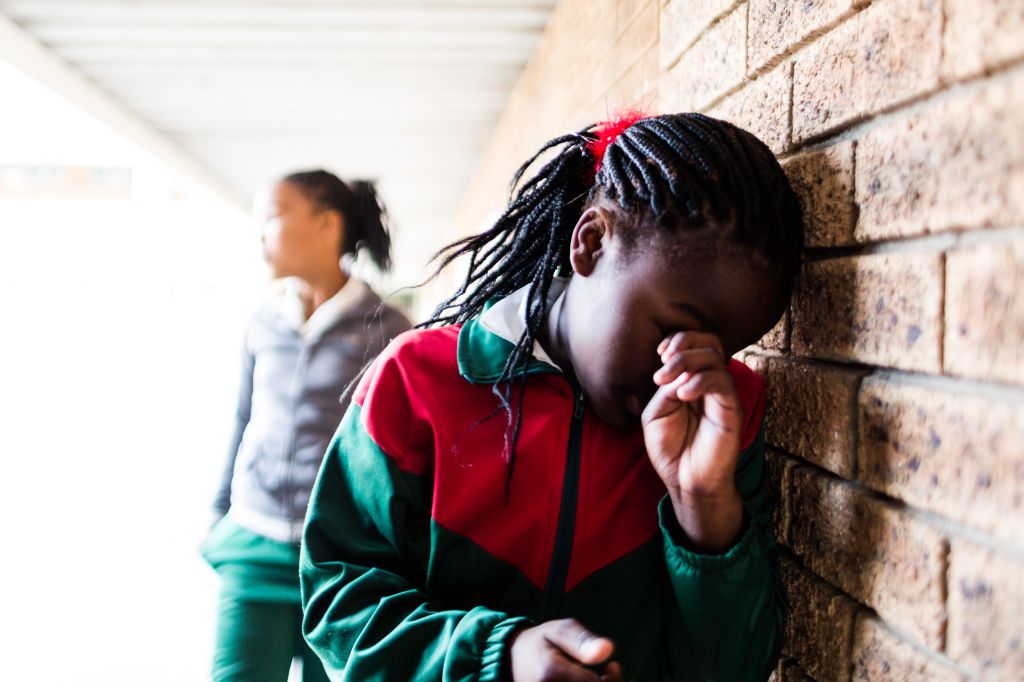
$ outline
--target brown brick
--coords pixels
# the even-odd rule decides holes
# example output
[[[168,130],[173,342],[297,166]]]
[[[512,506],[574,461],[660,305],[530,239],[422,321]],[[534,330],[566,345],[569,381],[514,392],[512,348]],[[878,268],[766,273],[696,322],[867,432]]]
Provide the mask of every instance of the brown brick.
[[[768,412],[766,422],[766,435],[769,443],[847,478],[853,477],[855,461],[855,424],[854,420],[859,382],[863,373],[824,365],[792,361],[780,358],[770,358],[768,362],[767,386],[768,392]]]
[[[743,356],[742,360],[746,365],[763,376],[763,377],[767,375],[767,365],[768,359],[766,356],[755,353],[747,353]]]
[[[945,369],[950,374],[1024,384],[1024,295],[1024,240],[1009,244],[990,244],[951,253],[947,256],[946,297]]]
[[[784,163],[783,167],[803,209],[805,226],[805,244],[809,247],[829,247],[852,243],[855,218],[854,203],[854,155],[852,142],[843,142],[826,149],[799,155]]]
[[[789,350],[789,335],[790,331],[789,316],[789,311],[787,310],[774,326],[759,340],[757,345],[765,349],[784,351]]]
[[[692,111],[705,109],[717,97],[742,82],[745,75],[745,51],[744,47],[747,5],[743,4],[706,32],[680,59],[676,65],[663,74],[660,91],[661,110],[665,112]]]
[[[816,0],[812,2],[800,2],[772,0],[750,0],[750,13],[748,47],[749,71],[755,71],[778,55],[785,54],[810,35],[836,21],[853,10],[858,0]]]
[[[944,38],[943,75],[952,80],[961,79],[980,74],[1012,59],[1024,55],[1024,4],[1018,0],[946,0],[946,21]]]
[[[616,8],[615,17],[617,32],[620,36],[628,30],[630,25],[639,12],[652,12],[657,23],[660,13],[660,4],[659,0],[616,0],[615,4]],[[655,25],[654,32],[656,37],[658,28]]]
[[[879,111],[937,87],[940,57],[942,12],[940,0],[880,0],[824,36],[797,56],[794,77],[793,135],[799,141],[833,130],[862,116]]]
[[[666,69],[672,66],[683,52],[692,45],[716,18],[725,14],[737,4],[737,0],[672,0],[665,5],[660,14],[660,38],[661,68]]]
[[[808,468],[794,470],[792,485],[793,494],[790,529],[793,549],[810,569],[854,598],[876,609],[883,618],[932,648],[941,647],[945,618],[944,577],[945,544],[939,533],[904,511],[874,497],[864,489]]]
[[[727,97],[709,111],[709,115],[729,121],[754,134],[760,139],[777,155],[785,152],[790,146],[790,137],[789,114],[791,94],[791,63],[783,63],[770,72],[747,84],[739,91]]]
[[[636,65],[639,60],[653,50],[657,50],[659,18],[657,4],[648,0],[638,12],[633,16],[617,38],[613,49],[605,59],[611,63],[606,72],[609,79],[605,86],[610,86]],[[654,71],[658,68],[656,51],[652,53]]]
[[[966,682],[967,678],[935,655],[925,653],[896,634],[875,617],[862,614],[857,620],[855,632],[853,655],[853,681],[865,681],[890,682],[897,680],[904,682]]]
[[[616,83],[598,97],[597,103],[593,108],[603,112],[598,118],[607,118],[608,114],[633,109],[639,109],[643,111],[652,111],[654,102],[657,96],[656,89],[660,73],[657,67],[657,56],[656,49],[652,47],[642,56],[633,65]]]
[[[1019,115],[1024,108],[1024,73],[1020,72],[962,93],[909,117],[871,131],[858,142],[856,165],[856,197],[861,210],[855,236],[862,241],[884,239],[961,228],[1014,224],[1024,220],[1024,119]]]
[[[790,546],[791,484],[794,470],[800,465],[799,461],[777,450],[768,449],[766,453],[766,460],[768,475],[768,500],[771,513],[773,529],[776,541],[785,546]]]
[[[849,679],[850,658],[852,634],[857,608],[856,603],[844,596],[829,585],[787,559],[781,561],[782,576],[790,606],[787,614],[783,648],[783,652],[797,659],[803,668],[815,678],[822,680],[837,681]]]
[[[792,305],[791,349],[794,353],[828,359],[855,360],[871,364],[932,372],[940,371],[942,263],[940,254],[922,253],[893,253],[816,261],[805,264]]]
[[[950,615],[948,635],[948,651],[951,658],[981,672],[983,679],[1024,680],[1024,561],[1014,560],[968,542],[957,540],[952,543],[949,583],[949,597]]]
[[[788,657],[783,657],[779,661],[775,670],[769,678],[769,682],[814,682],[813,678],[809,677],[803,670],[795,659]]]
[[[962,391],[946,390],[885,377],[869,377],[863,381],[860,397],[859,477],[865,484],[915,506],[930,510],[1010,540],[1019,539],[1024,518],[1024,402],[985,397]]]

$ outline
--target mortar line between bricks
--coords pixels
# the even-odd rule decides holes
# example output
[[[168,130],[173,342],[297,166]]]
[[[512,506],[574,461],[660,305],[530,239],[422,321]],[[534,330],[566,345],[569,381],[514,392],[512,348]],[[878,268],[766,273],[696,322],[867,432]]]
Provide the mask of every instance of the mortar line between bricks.
[[[947,267],[948,257],[945,251],[940,257],[941,265],[939,269],[939,292],[940,300],[939,304],[938,335],[938,354],[939,366],[944,373],[946,370],[945,355],[946,349],[945,345],[947,324]]]
[[[794,78],[795,74],[795,61],[790,61],[788,66],[789,86],[787,114],[786,149],[788,150],[793,147],[793,123],[794,119],[793,115],[795,88]]]
[[[694,46],[724,19],[748,0],[735,0],[728,8],[715,17],[683,47],[679,54],[675,57],[666,65],[659,65],[662,72],[666,72],[672,69],[681,61],[684,56],[692,50]],[[660,31],[660,18],[664,13],[661,9],[659,12],[659,42],[663,37]],[[665,3],[666,6],[671,3]]]
[[[951,669],[970,679],[975,679],[974,671],[953,660],[944,651],[935,651],[917,640],[911,635],[885,620],[875,609],[865,605],[864,617],[873,617],[893,636],[924,657]]]
[[[806,153],[824,150],[846,141],[856,141],[872,130],[915,115],[929,111],[934,104],[940,104],[947,100],[969,95],[973,92],[1016,76],[1018,71],[1024,68],[1024,57],[1006,61],[999,67],[967,78],[957,82],[944,83],[942,88],[920,95],[917,99],[904,102],[887,111],[880,111],[866,116],[857,122],[850,122],[831,131],[823,133],[811,139],[798,141],[791,136],[790,145],[784,153],[776,156],[781,162]],[[795,89],[791,95],[791,106],[795,106]],[[792,82],[795,88],[795,62]]]
[[[816,262],[825,260],[866,255],[901,253],[928,253],[950,251],[976,246],[991,244],[1011,243],[1024,240],[1024,227],[1012,225],[997,227],[963,227],[937,233],[900,236],[885,240],[865,242],[839,246],[806,248],[804,252],[807,262]]]
[[[950,613],[949,598],[950,591],[948,582],[951,571],[951,544],[948,538],[944,538],[942,545],[942,554],[941,558],[942,574],[939,584],[942,599],[944,607],[945,617],[941,623],[939,631],[940,651],[944,652],[948,651],[948,626]]]
[[[982,531],[946,517],[936,512],[919,508],[889,494],[873,489],[859,480],[846,479],[817,464],[789,451],[769,443],[770,448],[796,461],[799,467],[812,469],[816,475],[829,479],[835,484],[850,487],[873,499],[888,504],[899,511],[935,530],[948,542],[954,539],[963,539],[1015,561],[1024,561],[1024,546],[1016,545],[1005,537],[995,537]]]
[[[944,375],[936,375],[900,370],[889,370],[877,368],[872,376],[872,380],[886,380],[895,383],[923,388],[929,388],[945,392],[966,394],[1004,402],[1020,402],[1024,406],[1024,386],[977,380]]]
[[[863,372],[862,381],[870,377],[872,381],[880,380],[949,392],[986,398],[998,401],[1020,403],[1024,406],[1024,385],[988,381],[971,378],[921,372],[905,369],[875,365],[863,362],[802,355],[754,346],[743,350],[758,357],[782,359],[793,363],[820,367],[824,369]]]
[[[859,5],[856,5],[831,21],[808,34],[808,35],[789,46],[786,50],[773,56],[763,64],[752,71],[747,71],[747,77],[751,79],[757,78],[773,69],[789,58],[795,63],[797,55],[813,45],[821,38],[853,17],[861,13],[869,4]]]
[[[946,53],[946,30],[948,22],[949,0],[941,0],[940,5],[939,29],[938,52],[939,50],[938,72],[940,81],[946,86],[947,83],[944,77]]]
[[[793,153],[818,147],[825,142],[831,144],[851,139],[857,139],[873,129],[923,112],[950,99],[982,89],[991,83],[1012,79],[1019,71],[1024,70],[1024,56],[1008,61],[988,72],[982,72],[957,82],[947,83],[940,80],[938,86],[873,112],[861,115],[835,127],[800,140],[794,140]]]
[[[743,63],[744,83],[748,80],[747,76],[749,67],[750,59],[749,43],[750,35],[750,5],[748,1],[746,11],[744,15],[743,36],[742,46],[743,52]]]
[[[835,584],[822,577],[803,561],[803,557],[794,552],[792,548],[779,545],[778,549],[779,557],[790,561],[838,594],[856,604],[858,608],[854,615],[853,629],[855,634],[858,620],[865,616],[870,616],[877,620],[898,639],[925,656],[969,678],[974,679],[975,675],[974,671],[956,663],[953,659],[948,657],[943,651],[936,651],[885,620],[876,609],[864,603]],[[850,649],[852,663],[853,645]],[[857,637],[854,636],[854,645]]]

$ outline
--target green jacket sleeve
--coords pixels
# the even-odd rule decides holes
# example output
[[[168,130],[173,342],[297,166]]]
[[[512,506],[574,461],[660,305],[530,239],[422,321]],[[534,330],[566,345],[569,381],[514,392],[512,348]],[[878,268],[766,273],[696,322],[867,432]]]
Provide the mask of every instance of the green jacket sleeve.
[[[753,444],[741,453],[736,475],[736,484],[744,502],[744,529],[735,545],[722,555],[702,555],[688,550],[680,542],[682,534],[667,496],[662,500],[659,510],[667,566],[678,610],[671,609],[666,635],[670,666],[674,679],[743,682],[747,680],[762,682],[768,678],[779,655],[786,605],[766,498],[764,436],[762,428]]]
[[[526,620],[481,607],[464,610],[447,608],[424,593],[430,544],[431,481],[429,475],[405,472],[370,438],[360,421],[360,406],[353,402],[328,449],[310,501],[300,559],[300,577],[304,612],[303,633],[333,680],[409,682],[433,680],[479,682],[499,679],[509,635]]]

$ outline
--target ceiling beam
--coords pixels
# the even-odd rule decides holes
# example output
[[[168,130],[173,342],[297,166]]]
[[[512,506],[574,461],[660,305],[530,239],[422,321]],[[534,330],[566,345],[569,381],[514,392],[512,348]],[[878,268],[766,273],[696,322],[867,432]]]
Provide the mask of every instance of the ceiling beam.
[[[5,16],[0,15],[0,57],[7,61],[167,163],[172,167],[184,173],[221,198],[244,211],[249,210],[249,202],[245,197],[187,151],[178,143],[94,83]]]

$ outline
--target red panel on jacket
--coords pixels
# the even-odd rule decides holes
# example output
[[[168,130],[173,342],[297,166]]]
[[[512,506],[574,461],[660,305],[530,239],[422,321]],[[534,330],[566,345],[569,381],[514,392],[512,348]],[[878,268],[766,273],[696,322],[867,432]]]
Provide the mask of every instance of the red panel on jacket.
[[[444,527],[471,540],[497,558],[517,566],[539,590],[544,587],[555,542],[574,399],[569,384],[558,374],[531,375],[508,500],[504,499],[508,465],[500,452],[507,432],[507,419],[489,385],[471,384],[459,374],[456,352],[460,326],[404,333],[387,348],[360,383],[355,395],[369,435],[402,471],[434,477],[433,519]],[[649,541],[657,532],[657,504],[665,489],[647,460],[640,429],[624,432],[607,426],[588,411],[584,417],[576,527],[566,587],[568,591],[589,575]],[[729,370],[736,382],[745,416],[743,447],[748,447],[756,437],[764,411],[764,388],[759,376],[737,361],[730,361]]]

